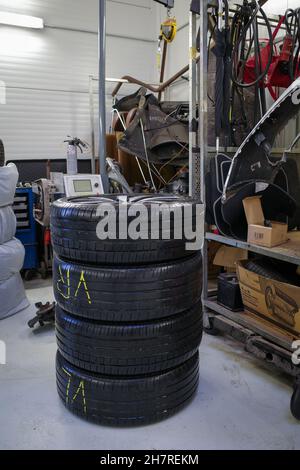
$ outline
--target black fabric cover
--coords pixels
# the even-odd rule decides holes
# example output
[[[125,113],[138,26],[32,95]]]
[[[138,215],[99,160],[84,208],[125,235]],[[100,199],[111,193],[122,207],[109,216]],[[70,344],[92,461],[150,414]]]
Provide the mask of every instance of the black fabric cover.
[[[270,157],[277,136],[284,128],[300,111],[300,77],[287,89],[253,130],[239,149],[233,159],[229,178],[226,184],[224,195],[231,193],[233,189],[236,190],[246,182],[250,180],[255,181],[264,181],[269,183],[273,183],[279,170],[280,170],[283,161],[273,163]]]
[[[276,220],[288,223],[289,229],[300,228],[300,181],[298,169],[296,162],[291,159],[283,163],[275,178],[274,183],[268,185],[263,182],[248,181],[239,186],[237,190],[233,192],[232,196],[223,204],[222,201],[222,194],[227,175],[231,164],[231,158],[223,154],[219,154],[211,159],[210,164],[210,170],[206,178],[206,203],[207,207],[206,214],[206,222],[211,225],[216,225],[221,234],[239,239],[246,240],[247,236],[247,223],[242,202],[244,198],[259,194],[263,196],[262,202],[266,220]],[[278,158],[271,158],[272,163],[278,163]]]
[[[184,164],[188,160],[189,152],[189,140],[188,125],[168,115],[162,111],[158,102],[152,94],[146,96],[140,94],[130,98],[131,105],[135,100],[139,99],[139,102],[136,115],[124,134],[118,145],[120,149],[134,156],[136,156],[144,160],[148,157],[150,162],[162,164],[169,163],[175,166]],[[147,151],[146,155],[141,125],[141,120],[143,124]],[[126,102],[119,102],[118,105],[122,109],[126,109]]]
[[[242,240],[247,240],[248,226],[243,205],[243,200],[248,197],[258,195],[262,195],[262,206],[265,217],[265,219],[271,221],[288,222],[289,218],[294,216],[297,206],[294,200],[285,190],[274,184],[270,184],[265,190],[260,190],[259,183],[255,182],[251,182],[246,184],[237,192],[230,197],[222,206],[221,210],[224,221],[229,226],[230,230],[226,235]],[[222,225],[222,231],[224,231],[224,225]]]

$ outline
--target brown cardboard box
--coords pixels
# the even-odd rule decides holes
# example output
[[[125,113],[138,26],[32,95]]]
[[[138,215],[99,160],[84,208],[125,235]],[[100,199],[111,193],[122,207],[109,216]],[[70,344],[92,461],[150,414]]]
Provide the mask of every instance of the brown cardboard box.
[[[248,259],[248,251],[238,248],[222,245],[221,245],[214,259],[214,265],[225,268],[229,272],[236,272],[236,263],[239,261]]]
[[[286,243],[288,239],[288,228],[287,224],[272,221],[270,227],[265,227],[265,219],[262,208],[260,195],[244,199],[243,203],[248,224],[248,243],[250,243],[266,247],[274,247]]]
[[[245,268],[245,262],[242,261],[237,263],[238,273],[243,302],[246,310],[259,316],[282,328],[300,338],[300,287],[280,282],[261,276],[250,271]]]

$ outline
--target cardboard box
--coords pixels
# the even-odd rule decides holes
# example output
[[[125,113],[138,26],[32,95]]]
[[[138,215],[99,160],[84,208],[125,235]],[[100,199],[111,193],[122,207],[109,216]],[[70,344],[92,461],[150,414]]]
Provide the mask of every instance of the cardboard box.
[[[265,225],[265,219],[262,207],[260,195],[244,199],[243,203],[248,224],[248,243],[268,247],[274,247],[286,243],[288,240],[288,225],[280,222],[271,221],[271,226],[267,227]]]
[[[236,265],[238,261],[244,260],[248,260],[248,251],[243,249],[222,245],[219,249],[215,256],[214,261],[214,265],[225,268],[229,272],[236,272]]]
[[[237,263],[238,276],[244,305],[246,310],[259,316],[284,329],[296,337],[300,337],[300,287],[276,281],[259,275],[250,271],[245,268],[245,260]]]

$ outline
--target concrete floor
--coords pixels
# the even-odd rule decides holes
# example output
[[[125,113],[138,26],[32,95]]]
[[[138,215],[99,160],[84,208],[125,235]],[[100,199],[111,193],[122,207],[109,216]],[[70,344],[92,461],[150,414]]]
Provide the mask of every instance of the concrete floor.
[[[7,366],[0,366],[0,449],[29,449],[128,450],[143,449],[147,450],[258,449],[300,449],[300,424],[291,417],[289,410],[291,391],[291,380],[277,372],[271,371],[263,364],[245,353],[239,345],[227,339],[206,336],[201,347],[201,380],[198,395],[189,407],[173,418],[160,424],[138,429],[111,429],[90,424],[70,414],[58,399],[55,382],[55,335],[52,328],[33,333],[27,326],[27,321],[34,315],[34,306],[20,314],[0,322],[0,339],[7,343]],[[51,282],[34,281],[27,285],[28,296],[31,302],[52,300]]]

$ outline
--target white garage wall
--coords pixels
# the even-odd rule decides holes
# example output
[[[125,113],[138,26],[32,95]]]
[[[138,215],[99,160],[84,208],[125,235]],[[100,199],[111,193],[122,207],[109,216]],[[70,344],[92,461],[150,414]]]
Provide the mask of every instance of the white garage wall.
[[[98,0],[0,0],[0,10],[42,17],[46,25],[45,30],[37,30],[0,26],[0,79],[6,83],[7,105],[0,105],[0,134],[5,143],[7,159],[61,158],[65,157],[65,146],[61,143],[67,135],[76,135],[90,142],[89,87],[89,75],[98,76],[98,48],[97,39],[98,17]],[[155,79],[155,31],[157,10],[152,0],[107,0],[107,77],[119,77],[125,74],[132,74],[152,83]],[[110,93],[113,86],[107,86],[107,106],[111,105]],[[123,92],[128,93],[131,89],[127,85]]]
[[[175,0],[175,6],[171,13],[177,18],[178,32],[175,41],[169,47],[168,60],[166,70],[166,78],[167,78],[175,74],[189,63],[189,30],[188,25],[191,0]],[[189,93],[188,92],[188,83],[185,81],[179,81],[171,89],[169,97],[170,99],[179,100],[188,100]],[[166,9],[158,5],[158,14],[159,18],[158,23],[166,19]]]
[[[299,8],[299,0],[270,0],[265,4],[264,9],[267,14],[283,14],[289,8],[290,8],[294,9]]]

